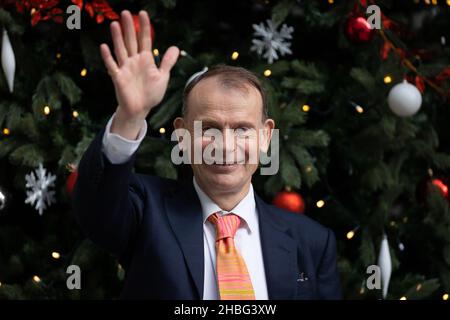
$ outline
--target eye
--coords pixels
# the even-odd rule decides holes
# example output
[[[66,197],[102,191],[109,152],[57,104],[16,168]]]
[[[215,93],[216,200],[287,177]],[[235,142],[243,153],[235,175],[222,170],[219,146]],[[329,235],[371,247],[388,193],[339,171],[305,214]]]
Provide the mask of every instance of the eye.
[[[240,127],[235,129],[235,134],[238,136],[247,136],[249,131],[249,128],[247,127]]]

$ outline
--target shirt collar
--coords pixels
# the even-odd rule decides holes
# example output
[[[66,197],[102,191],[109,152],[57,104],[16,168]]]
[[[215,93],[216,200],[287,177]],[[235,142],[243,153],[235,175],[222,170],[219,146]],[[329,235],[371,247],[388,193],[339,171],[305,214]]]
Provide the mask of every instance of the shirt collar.
[[[207,196],[207,195],[200,187],[196,181],[195,176],[193,179],[193,184],[199,198],[201,204],[203,217],[203,222],[205,223],[208,217],[212,214],[219,211],[225,214],[233,213],[237,215],[244,220],[250,232],[251,232],[257,228],[257,220],[255,206],[256,208],[253,188],[251,183],[249,189],[249,190],[245,197],[230,211],[223,210]]]

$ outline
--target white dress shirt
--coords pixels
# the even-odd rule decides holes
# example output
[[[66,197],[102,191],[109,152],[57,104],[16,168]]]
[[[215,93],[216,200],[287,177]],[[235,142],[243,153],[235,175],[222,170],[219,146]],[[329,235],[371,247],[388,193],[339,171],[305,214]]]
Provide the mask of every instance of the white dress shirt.
[[[198,185],[194,176],[193,183],[202,207],[204,239],[204,283],[203,300],[215,300],[219,299],[216,270],[216,258],[215,245],[216,231],[214,225],[206,219],[215,212],[220,212],[224,214],[234,213],[241,218],[241,222],[240,226],[236,232],[234,240],[237,249],[245,261],[257,300],[267,300],[268,296],[266,279],[261,246],[259,229],[258,214],[256,207],[253,189],[251,184],[247,195],[229,212],[220,209],[220,207],[209,198]],[[136,151],[146,134],[147,128],[146,121],[143,121],[143,125],[136,140],[132,140],[126,139],[117,134],[111,133],[110,129],[114,116],[114,114],[108,122],[102,141],[104,153],[110,162],[114,164],[120,164],[128,161],[132,154]]]

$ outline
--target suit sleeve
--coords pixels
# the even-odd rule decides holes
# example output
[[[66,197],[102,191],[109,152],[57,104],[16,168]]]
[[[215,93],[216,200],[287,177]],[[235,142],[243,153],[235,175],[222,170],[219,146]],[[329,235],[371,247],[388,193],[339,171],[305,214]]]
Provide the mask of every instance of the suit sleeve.
[[[339,273],[337,267],[337,259],[336,240],[333,231],[328,229],[328,234],[326,243],[318,270],[318,299],[328,299],[333,300],[342,299],[342,297]]]
[[[142,216],[144,201],[144,194],[142,185],[132,172],[135,156],[135,152],[128,161],[120,164],[112,164],[102,151],[102,139],[106,130],[102,130],[92,142],[84,154],[78,166],[78,176],[74,190],[73,205],[75,217],[87,237],[119,258],[124,255],[138,229]]]

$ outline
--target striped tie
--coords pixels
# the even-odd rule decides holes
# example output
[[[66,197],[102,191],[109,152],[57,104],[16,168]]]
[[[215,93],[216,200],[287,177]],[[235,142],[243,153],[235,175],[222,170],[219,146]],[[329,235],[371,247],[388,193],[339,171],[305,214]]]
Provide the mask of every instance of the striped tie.
[[[233,214],[220,215],[219,213],[214,213],[207,218],[216,228],[216,240],[215,244],[216,250],[216,266],[218,281],[219,292],[221,300],[255,300],[253,287],[244,260],[238,252],[235,246],[234,239],[235,234],[239,226],[241,220],[237,215]]]

